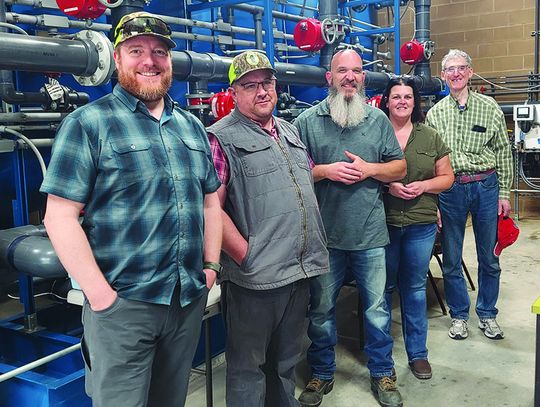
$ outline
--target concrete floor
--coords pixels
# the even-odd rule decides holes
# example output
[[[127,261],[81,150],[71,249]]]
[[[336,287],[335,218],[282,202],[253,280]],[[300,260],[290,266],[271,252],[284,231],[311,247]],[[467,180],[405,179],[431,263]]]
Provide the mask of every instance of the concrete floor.
[[[488,340],[477,327],[478,319],[473,311],[469,323],[470,330],[468,339],[460,341],[451,340],[447,335],[451,317],[442,314],[431,289],[428,285],[429,315],[429,332],[428,341],[429,357],[433,370],[433,379],[425,381],[417,380],[409,370],[402,337],[399,307],[394,306],[392,331],[395,341],[393,353],[398,377],[398,385],[406,406],[422,407],[455,406],[493,407],[505,406],[518,407],[533,406],[535,341],[535,316],[531,312],[531,305],[540,294],[539,266],[540,262],[540,220],[524,219],[519,221],[521,232],[517,243],[503,251],[501,256],[502,274],[498,306],[499,312],[498,320],[505,332],[506,338],[500,341]],[[338,331],[340,335],[337,350],[337,362],[336,383],[332,392],[324,397],[323,406],[331,407],[378,406],[370,390],[366,359],[361,351],[358,339],[358,325],[356,311],[356,294],[354,289],[344,287],[338,306]],[[222,356],[214,359],[214,407],[225,406],[225,368]],[[206,405],[203,376],[193,376],[190,385],[190,391],[186,407],[202,407]],[[471,228],[467,228],[464,259],[476,284],[477,279],[476,256]],[[304,359],[297,368],[297,397],[310,374]],[[433,261],[431,269],[438,282],[439,291],[443,291],[440,268]],[[469,291],[472,303],[476,300],[476,291]],[[306,348],[309,343],[306,337]]]

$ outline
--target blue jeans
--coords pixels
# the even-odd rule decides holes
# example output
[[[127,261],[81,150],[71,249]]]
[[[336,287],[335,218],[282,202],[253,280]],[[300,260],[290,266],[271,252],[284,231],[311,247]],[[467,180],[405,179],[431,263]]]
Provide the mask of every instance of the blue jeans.
[[[436,223],[400,227],[388,226],[390,243],[386,248],[386,263],[387,279],[385,296],[388,309],[391,315],[392,303],[392,293],[397,287],[400,296],[402,327],[404,340],[409,362],[421,359],[427,360],[428,351],[426,346],[428,325],[427,321],[426,286],[427,273],[437,230]]]
[[[496,305],[499,291],[500,269],[499,260],[493,253],[497,238],[497,219],[499,187],[496,172],[484,180],[465,184],[454,183],[451,189],[439,195],[441,213],[443,225],[441,238],[443,254],[443,271],[445,294],[451,317],[467,320],[469,316],[470,300],[468,294],[461,263],[467,214],[471,212],[473,229],[475,237],[478,265],[478,293],[476,307],[476,312],[480,319],[495,318],[498,312]]]
[[[386,279],[384,247],[373,249],[352,251],[333,249],[329,249],[330,272],[311,279],[310,284],[311,298],[310,302],[308,335],[312,342],[307,353],[307,360],[312,370],[312,376],[325,380],[330,380],[333,376],[336,369],[335,358],[335,346],[337,342],[336,321],[336,301],[349,269],[355,278],[359,294],[364,307],[365,346],[364,350],[368,358],[367,366],[372,377],[390,376],[393,367],[392,352],[393,340],[388,330],[389,322],[389,314],[385,307],[384,291]]]

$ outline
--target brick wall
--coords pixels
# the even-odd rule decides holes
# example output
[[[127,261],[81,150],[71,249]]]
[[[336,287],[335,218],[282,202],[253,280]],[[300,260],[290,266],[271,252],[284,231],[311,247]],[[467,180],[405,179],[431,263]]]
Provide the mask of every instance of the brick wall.
[[[524,74],[534,71],[534,39],[530,34],[534,30],[535,0],[431,0],[431,38],[435,43],[435,54],[431,61],[431,67],[433,75],[439,75],[441,68],[440,61],[450,48],[464,49],[472,58],[474,71],[484,76],[493,76],[515,74]],[[401,44],[413,38],[414,32],[414,1],[411,0],[409,9],[401,8],[401,13],[405,12],[401,25]],[[388,26],[386,12],[379,13],[379,25]],[[401,73],[407,73],[411,66],[401,64]],[[388,42],[388,47],[393,50],[392,42]]]

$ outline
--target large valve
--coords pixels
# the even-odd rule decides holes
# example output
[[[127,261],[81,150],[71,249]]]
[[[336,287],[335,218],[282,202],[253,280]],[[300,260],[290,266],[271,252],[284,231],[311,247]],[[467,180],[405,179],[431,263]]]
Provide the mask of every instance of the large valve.
[[[323,48],[326,44],[322,34],[322,25],[319,20],[312,18],[307,18],[297,23],[294,30],[294,40],[297,46],[301,49],[308,52],[316,52]]]
[[[108,8],[102,4],[97,0],[55,0],[60,10],[65,14],[80,19],[95,19],[101,16],[105,11]]]
[[[424,61],[428,61],[433,54],[434,50],[434,44],[432,41],[428,41],[421,43],[416,40],[406,42],[400,49],[400,54],[401,60],[405,63],[409,65],[414,65]]]

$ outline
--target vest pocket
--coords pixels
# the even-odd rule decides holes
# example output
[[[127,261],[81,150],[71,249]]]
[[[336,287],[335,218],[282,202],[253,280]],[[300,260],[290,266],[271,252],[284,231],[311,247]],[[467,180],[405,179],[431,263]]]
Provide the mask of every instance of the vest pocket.
[[[308,158],[307,149],[301,141],[288,136],[284,136],[288,143],[289,149],[294,160],[298,166],[306,170],[311,171],[311,170]]]
[[[252,177],[270,173],[277,170],[277,166],[275,154],[271,147],[270,140],[266,143],[262,143],[256,140],[252,141],[234,143],[239,158],[245,175]]]

